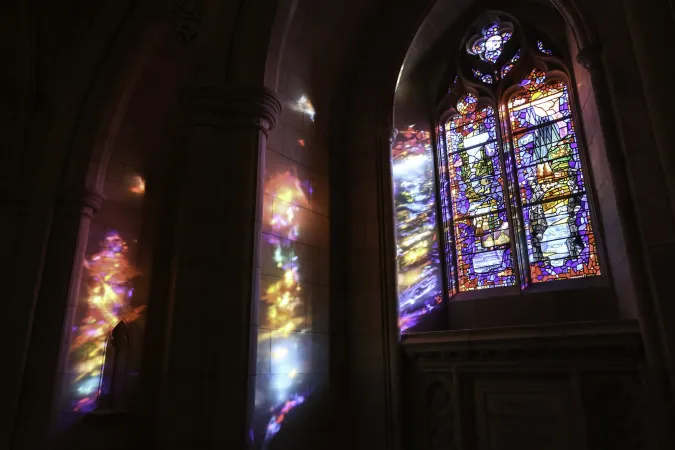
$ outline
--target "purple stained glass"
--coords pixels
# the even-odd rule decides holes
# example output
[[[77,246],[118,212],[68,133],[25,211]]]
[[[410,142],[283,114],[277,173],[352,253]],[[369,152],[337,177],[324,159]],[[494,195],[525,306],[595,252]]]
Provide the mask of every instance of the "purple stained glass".
[[[458,105],[458,110],[465,112],[454,117],[446,124],[447,160],[450,189],[450,202],[453,214],[457,263],[458,287],[459,292],[516,284],[510,246],[511,231],[506,213],[503,185],[503,178],[496,132],[497,123],[492,107],[480,107],[469,110]]]
[[[491,75],[487,74],[483,74],[480,70],[476,69],[472,69],[472,72],[474,76],[483,82],[487,84],[493,84],[493,79]]]
[[[525,228],[531,279],[533,283],[559,279],[564,279],[599,275],[600,271],[594,234],[592,228],[583,172],[573,120],[571,115],[567,85],[560,81],[544,84],[545,76],[542,71],[534,70],[522,84],[528,91],[514,96],[509,102],[512,141]]]
[[[477,56],[485,62],[494,63],[498,60],[503,51],[505,43],[512,37],[511,24],[492,23],[481,31],[481,34],[476,36],[469,40],[467,47],[467,53]]]
[[[539,40],[537,42],[537,48],[543,53],[550,56],[551,54],[552,56],[552,51],[546,48],[545,47],[543,41]]]

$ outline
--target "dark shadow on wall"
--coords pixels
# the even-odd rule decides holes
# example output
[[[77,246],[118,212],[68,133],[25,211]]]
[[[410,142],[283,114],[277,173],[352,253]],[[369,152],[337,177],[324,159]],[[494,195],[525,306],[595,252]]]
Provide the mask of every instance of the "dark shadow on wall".
[[[56,440],[55,450],[84,450],[94,448],[98,450],[117,450],[131,448],[131,443],[129,439],[129,433],[131,418],[127,411],[112,411],[91,412],[70,427]]]
[[[335,438],[335,426],[336,410],[327,391],[324,389],[311,395],[302,407],[298,408],[277,435],[268,445],[267,450],[314,450],[318,449],[327,450],[342,448],[341,444],[342,440]]]

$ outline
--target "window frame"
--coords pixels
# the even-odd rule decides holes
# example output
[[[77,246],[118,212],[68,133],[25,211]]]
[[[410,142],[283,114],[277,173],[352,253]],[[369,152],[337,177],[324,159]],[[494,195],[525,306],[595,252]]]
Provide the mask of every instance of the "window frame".
[[[567,60],[556,56],[559,52],[548,55],[529,45],[529,41],[518,28],[518,33],[513,37],[521,40],[517,51],[521,56],[506,74],[491,84],[483,84],[480,80],[464,75],[464,71],[471,72],[471,66],[461,57],[448,84],[451,88],[441,101],[432,122],[432,145],[436,146],[434,153],[437,207],[439,211],[437,224],[439,233],[444,239],[440,249],[446,288],[446,301],[461,301],[500,296],[529,295],[545,292],[572,290],[591,287],[609,287],[610,269],[605,255],[605,246],[602,234],[603,225],[595,204],[597,196],[591,163],[587,150],[585,127],[581,116],[577,88]],[[590,219],[595,241],[595,250],[600,271],[600,275],[546,281],[533,283],[531,273],[522,203],[520,196],[508,103],[514,96],[526,90],[519,83],[535,67],[546,73],[545,85],[559,81],[564,83],[569,97],[570,118],[574,126]],[[516,183],[512,194],[508,175],[504,171],[502,185],[510,228],[513,232],[510,240],[516,281],[515,285],[459,291],[456,239],[451,194],[443,195],[440,185],[450,186],[448,146],[446,135],[446,126],[458,113],[455,104],[467,93],[473,94],[478,100],[476,108],[488,105],[493,108],[497,117],[497,140],[500,160],[503,170],[508,170]],[[494,67],[501,74],[502,67],[510,62],[512,55],[501,62],[502,54]],[[521,226],[517,228],[511,211],[514,207]],[[507,167],[509,156],[512,161],[511,167]]]

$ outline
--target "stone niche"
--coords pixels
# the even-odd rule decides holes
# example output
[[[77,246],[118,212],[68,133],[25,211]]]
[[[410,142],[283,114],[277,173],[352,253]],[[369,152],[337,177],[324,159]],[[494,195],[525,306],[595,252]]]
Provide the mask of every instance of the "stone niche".
[[[650,413],[644,390],[643,356],[641,339],[636,321],[590,322],[592,323],[428,333],[403,336],[404,364],[404,429],[406,448],[437,450],[492,450],[651,449],[647,431]]]

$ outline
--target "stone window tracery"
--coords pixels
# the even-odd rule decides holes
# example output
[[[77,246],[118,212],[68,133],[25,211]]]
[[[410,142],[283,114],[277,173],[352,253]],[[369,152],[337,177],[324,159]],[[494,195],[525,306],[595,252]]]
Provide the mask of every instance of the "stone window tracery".
[[[549,41],[528,36],[514,20],[506,22],[492,15],[484,21],[477,34],[467,37],[444,99],[436,130],[436,138],[414,125],[400,132],[393,145],[399,285],[399,325],[402,332],[414,327],[426,316],[439,309],[446,288],[448,298],[471,291],[503,288],[516,291],[545,282],[597,276],[601,271],[583,158],[577,133],[569,71]]]
[[[480,34],[467,40],[464,73],[471,73],[475,78],[465,77],[450,90],[458,100],[441,125],[448,168],[439,173],[449,179],[449,197],[443,203],[451,222],[454,245],[451,250],[456,262],[456,270],[450,276],[453,293],[490,288],[529,284],[599,275],[600,269],[583,167],[563,64],[549,68],[537,56],[553,57],[554,53],[540,40],[534,40],[531,47],[522,32],[518,37],[519,48],[509,55],[504,46],[509,39],[513,39],[514,25],[491,18]],[[488,75],[474,66],[488,62],[493,71]],[[525,73],[525,63],[535,67]],[[528,56],[527,63],[522,62],[523,51]]]

